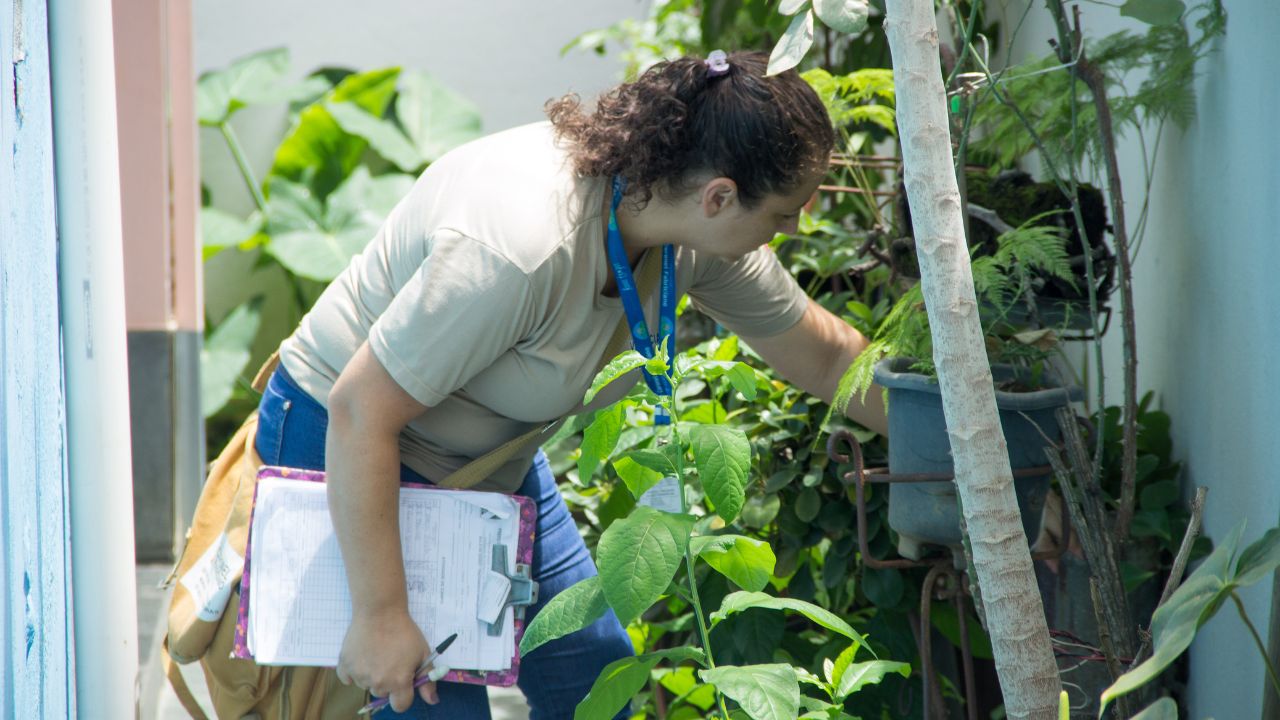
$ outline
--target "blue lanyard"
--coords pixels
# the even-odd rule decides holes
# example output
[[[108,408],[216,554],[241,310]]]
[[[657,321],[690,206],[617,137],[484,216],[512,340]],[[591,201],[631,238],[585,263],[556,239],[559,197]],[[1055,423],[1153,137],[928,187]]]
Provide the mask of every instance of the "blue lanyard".
[[[663,337],[667,339],[667,353],[668,371],[666,376],[644,373],[646,383],[653,392],[661,396],[670,396],[672,392],[670,377],[674,354],[675,306],[675,254],[673,245],[667,244],[662,247],[662,271],[658,327],[660,332],[655,336],[650,335],[642,306],[617,223],[616,211],[621,201],[626,181],[615,176],[612,184],[613,196],[608,225],[607,248],[609,259],[631,332],[634,349],[647,358],[652,358]],[[655,424],[667,424],[671,421],[664,413],[655,417]]]

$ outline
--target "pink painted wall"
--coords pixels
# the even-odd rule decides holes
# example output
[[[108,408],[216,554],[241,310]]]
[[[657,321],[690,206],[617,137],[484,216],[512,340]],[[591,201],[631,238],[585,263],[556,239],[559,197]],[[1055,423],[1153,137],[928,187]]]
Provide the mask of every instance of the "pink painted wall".
[[[198,330],[202,328],[202,294],[197,234],[198,196],[190,0],[114,0],[118,114],[126,292],[126,318],[128,330]]]

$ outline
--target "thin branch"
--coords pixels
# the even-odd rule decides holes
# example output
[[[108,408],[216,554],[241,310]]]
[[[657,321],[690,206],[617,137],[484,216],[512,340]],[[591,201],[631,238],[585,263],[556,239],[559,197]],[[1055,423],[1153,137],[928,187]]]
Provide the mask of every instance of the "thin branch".
[[[1187,565],[1194,542],[1198,536],[1201,526],[1207,490],[1205,486],[1199,486],[1191,503],[1191,515],[1179,549],[1171,567],[1170,573],[1159,600],[1156,605],[1156,609],[1163,606],[1180,584]],[[1152,640],[1150,632],[1144,632],[1142,642],[1129,668],[1131,670],[1146,659],[1147,653],[1151,650]]]

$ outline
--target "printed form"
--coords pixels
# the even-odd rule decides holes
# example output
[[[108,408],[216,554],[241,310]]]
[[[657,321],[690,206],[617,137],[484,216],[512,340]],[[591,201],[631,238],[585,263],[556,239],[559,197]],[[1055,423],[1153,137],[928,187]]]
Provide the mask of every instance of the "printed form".
[[[456,632],[459,636],[441,658],[451,668],[481,671],[509,670],[515,646],[512,609],[501,609],[511,584],[492,569],[494,544],[507,545],[507,573],[514,573],[519,529],[518,505],[504,494],[402,487],[400,495],[400,529],[411,615],[432,644]],[[265,477],[259,482],[251,532],[247,643],[257,663],[264,665],[336,666],[344,636],[351,622],[352,608],[346,575],[329,513],[324,483]],[[502,633],[491,637],[480,618],[495,618],[502,613]]]

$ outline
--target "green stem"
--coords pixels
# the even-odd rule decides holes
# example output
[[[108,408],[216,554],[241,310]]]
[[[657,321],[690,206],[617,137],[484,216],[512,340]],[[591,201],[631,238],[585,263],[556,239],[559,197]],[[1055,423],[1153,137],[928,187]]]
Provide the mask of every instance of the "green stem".
[[[1280,678],[1278,678],[1277,671],[1270,658],[1265,646],[1262,642],[1258,632],[1248,616],[1242,601],[1233,589],[1231,596],[1244,623],[1250,632],[1264,662],[1271,682],[1276,692],[1280,693]]]
[[[224,121],[217,126],[224,138],[246,184],[259,210],[265,214],[266,210],[266,201],[259,184],[256,180],[241,146],[229,122]]]
[[[702,609],[694,569],[694,558],[687,542],[684,552],[687,578],[694,615],[705,654],[707,669],[716,669],[704,613]],[[683,447],[677,430],[674,391],[668,400],[663,401],[667,406],[668,413],[671,420],[672,441],[678,450],[676,454],[677,479],[682,512],[687,512],[685,493]],[[718,688],[714,688],[717,704],[722,720],[728,720],[728,713],[723,696]]]

